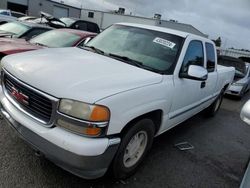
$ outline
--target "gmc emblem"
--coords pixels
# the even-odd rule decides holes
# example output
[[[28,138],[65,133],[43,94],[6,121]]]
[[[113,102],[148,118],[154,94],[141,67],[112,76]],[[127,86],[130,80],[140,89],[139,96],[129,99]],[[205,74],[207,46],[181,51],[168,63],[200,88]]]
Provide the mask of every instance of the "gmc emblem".
[[[19,102],[26,105],[29,105],[29,97],[20,92],[14,87],[12,87],[11,90],[11,95]]]

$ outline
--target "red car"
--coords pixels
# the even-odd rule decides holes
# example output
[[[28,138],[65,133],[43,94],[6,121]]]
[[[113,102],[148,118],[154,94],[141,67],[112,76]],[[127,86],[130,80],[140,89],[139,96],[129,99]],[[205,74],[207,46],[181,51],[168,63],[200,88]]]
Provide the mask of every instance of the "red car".
[[[8,55],[16,53],[28,51],[41,49],[44,48],[53,48],[68,47],[79,46],[83,45],[85,40],[88,38],[93,38],[98,34],[79,30],[67,29],[58,29],[56,30],[52,30],[39,35],[27,41],[23,39],[9,38],[0,38],[0,59],[6,55]]]

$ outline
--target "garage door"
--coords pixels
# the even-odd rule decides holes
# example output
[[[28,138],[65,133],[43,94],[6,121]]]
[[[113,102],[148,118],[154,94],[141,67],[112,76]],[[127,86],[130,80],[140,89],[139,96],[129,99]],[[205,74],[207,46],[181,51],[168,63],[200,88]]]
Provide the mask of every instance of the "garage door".
[[[61,7],[57,6],[54,6],[53,13],[54,17],[59,18],[64,17],[68,17],[69,15],[69,10],[66,8]]]
[[[18,4],[27,6],[28,4],[28,0],[8,0],[8,2]]]

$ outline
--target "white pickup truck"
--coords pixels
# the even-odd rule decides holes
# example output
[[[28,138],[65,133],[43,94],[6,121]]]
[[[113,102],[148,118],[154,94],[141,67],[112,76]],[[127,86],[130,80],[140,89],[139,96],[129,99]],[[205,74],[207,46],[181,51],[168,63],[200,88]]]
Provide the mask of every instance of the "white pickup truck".
[[[1,74],[2,90],[0,97],[2,115],[23,139],[27,141],[37,151],[63,168],[81,177],[91,179],[103,176],[109,167],[113,172],[116,178],[124,178],[132,174],[144,159],[152,144],[154,138],[203,110],[206,109],[208,115],[213,115],[218,111],[225,91],[232,81],[235,73],[234,68],[218,66],[215,47],[212,41],[192,34],[153,26],[120,23],[112,26],[107,29],[82,48],[47,49],[8,56],[2,59],[2,70]]]

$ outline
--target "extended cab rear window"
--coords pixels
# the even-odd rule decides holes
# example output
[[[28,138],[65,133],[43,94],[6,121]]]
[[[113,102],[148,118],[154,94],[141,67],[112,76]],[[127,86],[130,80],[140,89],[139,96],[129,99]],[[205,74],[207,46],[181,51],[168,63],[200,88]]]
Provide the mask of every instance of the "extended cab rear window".
[[[207,68],[208,72],[214,72],[215,68],[215,51],[214,47],[211,43],[207,43],[205,44],[206,48],[207,64]]]

